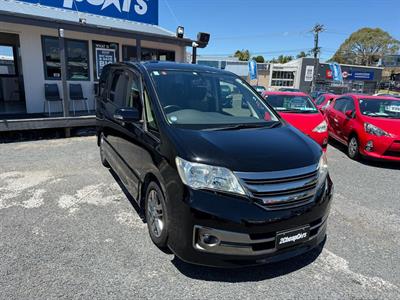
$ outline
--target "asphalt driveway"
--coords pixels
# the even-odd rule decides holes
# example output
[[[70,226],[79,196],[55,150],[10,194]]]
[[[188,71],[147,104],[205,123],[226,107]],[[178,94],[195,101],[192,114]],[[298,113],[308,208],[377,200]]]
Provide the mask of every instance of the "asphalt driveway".
[[[148,237],[146,225],[139,216],[136,209],[111,172],[101,166],[95,137],[75,138],[7,144],[0,144],[0,299],[48,299],[57,298],[78,299],[82,298],[111,299],[251,299],[286,299],[290,298],[321,299],[400,299],[400,165],[352,162],[339,148],[329,147],[328,152],[331,174],[335,184],[335,195],[328,227],[328,238],[324,249],[285,262],[253,268],[234,270],[221,270],[189,265],[157,249]]]

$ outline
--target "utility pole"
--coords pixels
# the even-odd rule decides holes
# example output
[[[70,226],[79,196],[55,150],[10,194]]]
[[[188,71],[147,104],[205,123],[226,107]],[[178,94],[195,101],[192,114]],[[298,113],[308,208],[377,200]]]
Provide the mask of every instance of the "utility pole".
[[[314,35],[314,49],[313,47],[312,51],[314,54],[314,71],[312,85],[312,89],[310,90],[315,91],[316,89],[316,82],[318,74],[319,62],[319,55],[320,51],[319,42],[319,33],[324,31],[324,25],[320,24],[316,24],[313,28],[312,31]]]

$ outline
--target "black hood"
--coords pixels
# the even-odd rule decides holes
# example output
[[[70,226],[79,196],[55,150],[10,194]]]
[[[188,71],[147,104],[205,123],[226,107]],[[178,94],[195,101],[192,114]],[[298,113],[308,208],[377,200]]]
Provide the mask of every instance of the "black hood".
[[[289,125],[282,125],[281,127],[271,129],[261,128],[234,130],[221,130],[217,131],[193,130],[175,128],[171,128],[173,133],[173,139],[176,139],[175,144],[180,146],[177,149],[177,155],[186,160],[194,162],[195,161],[212,165],[225,167],[233,171],[250,172],[257,172],[283,170],[303,167],[318,163],[321,153],[321,149],[316,143],[296,129]]]

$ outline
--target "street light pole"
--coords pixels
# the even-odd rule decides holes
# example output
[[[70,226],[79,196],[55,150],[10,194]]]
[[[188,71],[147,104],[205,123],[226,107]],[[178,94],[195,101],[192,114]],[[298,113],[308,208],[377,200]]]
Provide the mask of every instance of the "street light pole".
[[[318,74],[319,62],[319,55],[320,51],[319,42],[319,33],[323,31],[324,31],[324,25],[318,24],[317,24],[313,27],[312,31],[314,34],[314,47],[312,50],[312,51],[314,54],[314,71],[312,85],[312,91],[315,91],[316,89],[316,82]]]

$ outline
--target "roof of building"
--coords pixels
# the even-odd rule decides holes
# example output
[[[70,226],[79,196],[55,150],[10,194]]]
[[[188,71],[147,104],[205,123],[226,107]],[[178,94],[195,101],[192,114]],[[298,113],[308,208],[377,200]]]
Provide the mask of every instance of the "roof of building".
[[[4,0],[0,2],[0,15],[9,15],[42,20],[51,21],[58,23],[76,24],[80,24],[80,19],[85,19],[85,24],[80,25],[95,27],[103,29],[110,29],[122,31],[139,32],[143,34],[150,34],[173,38],[176,34],[156,25],[147,24],[120,19],[96,15],[70,10],[51,7],[35,4],[16,1]]]

